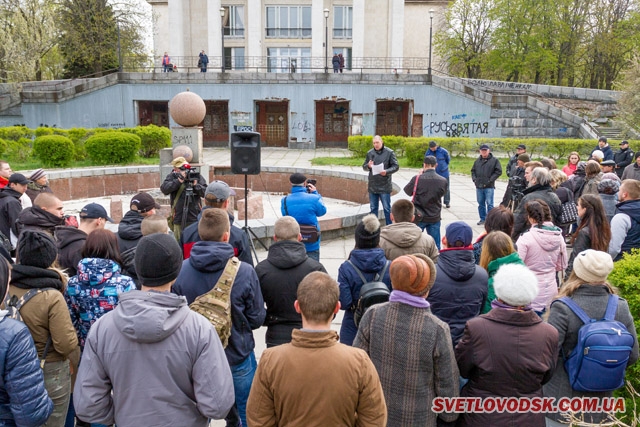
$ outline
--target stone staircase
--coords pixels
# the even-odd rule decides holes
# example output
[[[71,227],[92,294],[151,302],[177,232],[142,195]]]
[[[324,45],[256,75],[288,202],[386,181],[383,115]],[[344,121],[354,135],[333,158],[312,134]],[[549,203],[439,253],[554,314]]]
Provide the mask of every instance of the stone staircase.
[[[619,140],[620,139],[624,139],[624,134],[622,129],[618,127],[598,127],[596,129],[599,135],[599,136],[603,136],[609,139]]]

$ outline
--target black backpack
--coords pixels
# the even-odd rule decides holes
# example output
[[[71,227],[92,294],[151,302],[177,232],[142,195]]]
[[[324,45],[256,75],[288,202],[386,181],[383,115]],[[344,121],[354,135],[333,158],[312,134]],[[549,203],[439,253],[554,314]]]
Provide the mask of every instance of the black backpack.
[[[389,300],[390,291],[387,285],[382,280],[390,263],[391,262],[387,260],[381,271],[377,273],[373,280],[368,282],[367,281],[361,271],[349,260],[347,260],[359,276],[363,283],[360,289],[360,295],[354,310],[354,319],[356,326],[359,326],[360,321],[368,309],[373,305],[383,303]]]

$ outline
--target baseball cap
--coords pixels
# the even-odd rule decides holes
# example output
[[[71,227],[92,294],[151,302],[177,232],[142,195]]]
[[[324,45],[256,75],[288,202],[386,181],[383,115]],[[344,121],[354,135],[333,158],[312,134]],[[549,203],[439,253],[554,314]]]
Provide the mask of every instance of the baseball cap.
[[[619,145],[621,146],[624,145],[628,145],[629,143],[628,141],[624,140],[622,141],[621,141]]]
[[[437,143],[435,141],[431,141],[430,140],[429,145],[430,148],[437,147]]]
[[[130,209],[136,211],[140,213],[144,213],[149,211],[152,209],[160,209],[161,206],[157,203],[155,201],[152,196],[146,193],[142,192],[137,194],[131,199],[130,204]]]
[[[207,187],[205,191],[205,199],[209,195],[214,196],[207,199],[213,198],[217,201],[223,201],[228,199],[230,195],[236,195],[235,191],[228,186],[229,185],[222,181],[212,181]]]
[[[489,145],[485,144],[483,144],[478,148],[481,150],[488,150],[490,148]]]
[[[19,184],[23,184],[24,185],[29,184],[30,181],[22,174],[18,173],[13,173],[9,178],[9,183]]]
[[[461,221],[457,221],[450,224],[446,227],[446,234],[445,234],[449,247],[455,247],[457,242],[461,242],[465,248],[470,245],[472,241],[473,233],[471,227],[467,224]]]
[[[523,144],[521,144],[517,146],[517,149],[522,149],[526,150],[526,146]]]
[[[104,218],[110,222],[114,222],[108,215],[104,207],[99,204],[95,203],[91,203],[84,206],[79,214],[80,218],[88,218],[92,219],[99,218]]]

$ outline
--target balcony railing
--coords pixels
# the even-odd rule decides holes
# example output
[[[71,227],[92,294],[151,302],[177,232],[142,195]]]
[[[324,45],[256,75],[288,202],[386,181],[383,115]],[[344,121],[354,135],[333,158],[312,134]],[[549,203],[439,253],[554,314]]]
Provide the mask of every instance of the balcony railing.
[[[326,63],[329,73],[333,73],[332,60],[332,54],[327,57],[279,56],[259,56],[225,57],[225,72],[262,72],[285,73],[324,73]],[[374,57],[354,57],[345,59],[344,73],[393,73],[404,74],[408,73],[423,74],[428,72],[429,57],[414,57],[396,58]],[[187,72],[191,73],[200,72],[198,65],[199,56],[171,56],[172,64],[176,66],[176,72]],[[140,72],[163,72],[162,56],[156,56],[148,64],[141,66],[134,66],[124,57],[123,71]],[[221,72],[221,56],[209,56],[208,72]]]
[[[311,28],[270,28],[265,28],[265,33],[267,38],[311,38]]]

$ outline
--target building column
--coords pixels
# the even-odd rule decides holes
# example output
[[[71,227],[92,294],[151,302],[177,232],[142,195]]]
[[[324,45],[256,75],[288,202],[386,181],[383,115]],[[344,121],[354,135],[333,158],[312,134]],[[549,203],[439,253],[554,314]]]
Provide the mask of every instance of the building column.
[[[159,31],[168,31],[175,35],[184,35],[184,9],[183,2],[179,0],[168,0],[168,6],[169,18],[168,16],[169,25],[165,28],[160,28]],[[169,56],[183,56],[184,54],[183,36],[169,36],[168,51]],[[161,55],[165,53],[162,51]]]
[[[222,41],[222,20],[220,14],[220,9],[222,6],[221,0],[207,0],[207,20],[208,24],[207,29],[207,41],[208,49],[206,53],[211,58],[210,60],[214,65],[217,61],[211,59],[221,57]],[[212,67],[210,62],[209,66],[211,71],[220,70],[220,66]]]
[[[364,57],[365,22],[365,0],[353,0],[353,10],[352,33],[352,58],[360,58]]]
[[[245,37],[247,37],[247,41],[246,45],[247,49],[245,56],[248,57],[255,57],[266,56],[267,54],[266,48],[262,44],[263,39],[264,41],[266,35],[265,30],[266,25],[263,25],[262,18],[263,14],[266,13],[265,7],[261,0],[247,0],[247,20],[245,23]]]
[[[389,12],[388,35],[387,39],[390,43],[387,47],[387,57],[392,58],[403,58],[404,27],[404,0],[391,0],[389,3]]]

